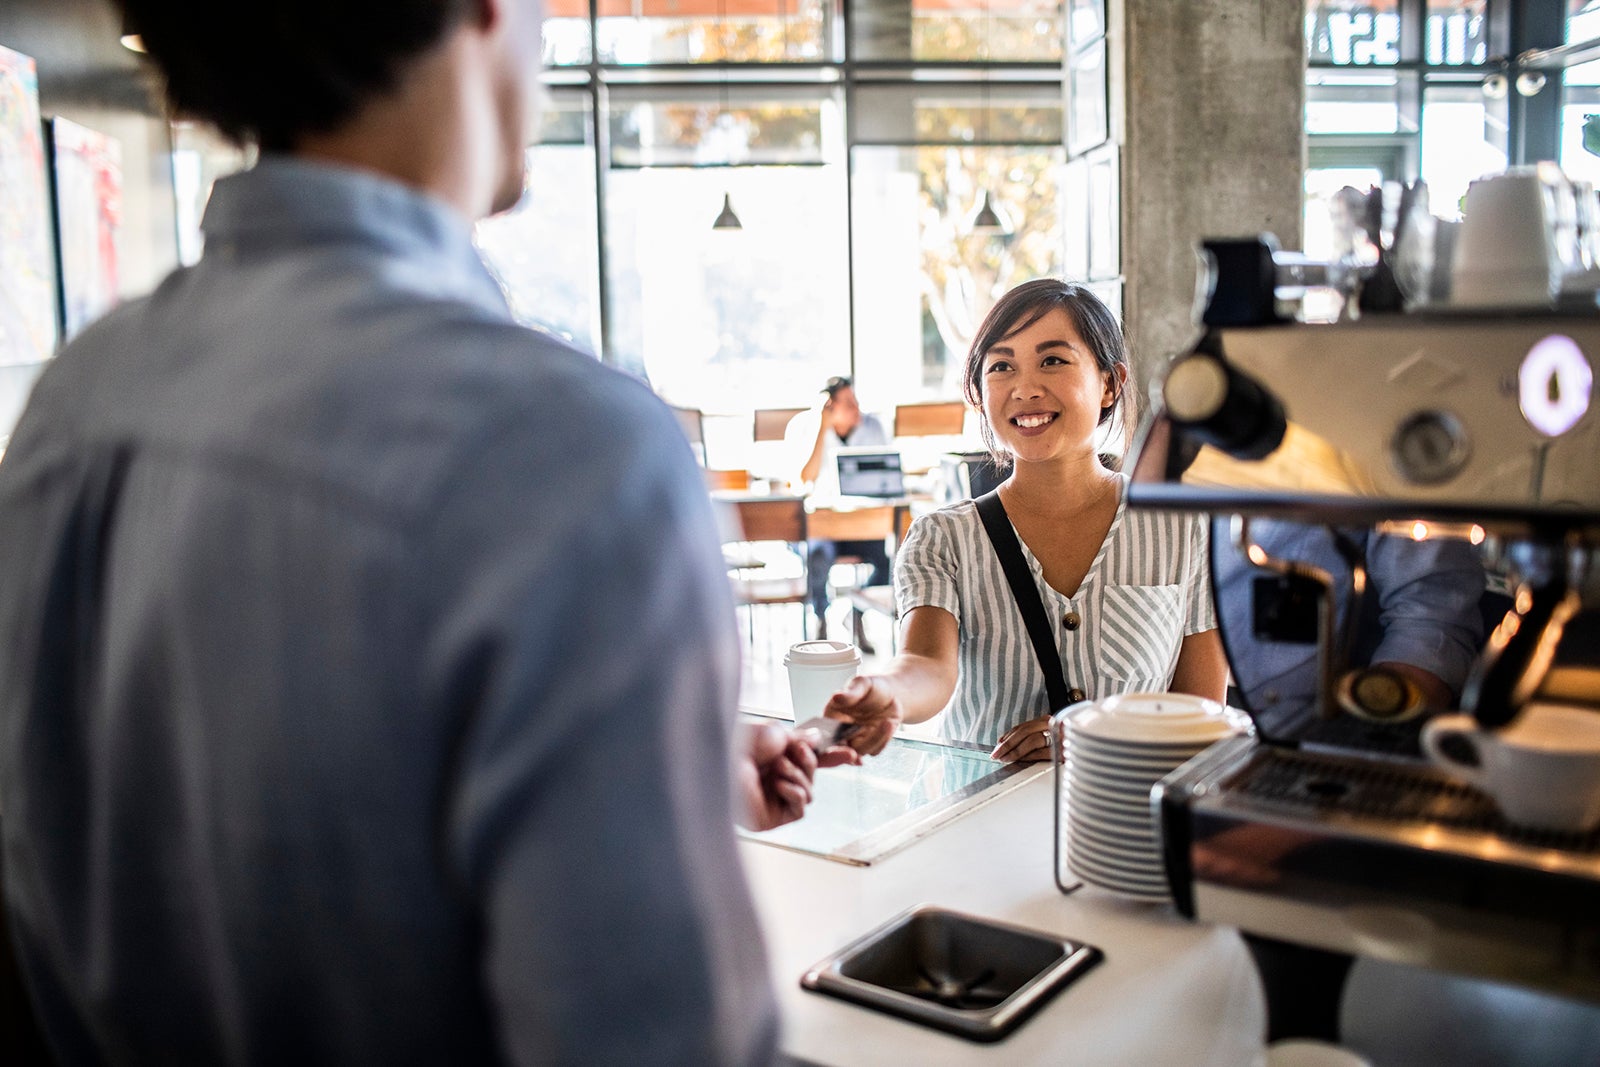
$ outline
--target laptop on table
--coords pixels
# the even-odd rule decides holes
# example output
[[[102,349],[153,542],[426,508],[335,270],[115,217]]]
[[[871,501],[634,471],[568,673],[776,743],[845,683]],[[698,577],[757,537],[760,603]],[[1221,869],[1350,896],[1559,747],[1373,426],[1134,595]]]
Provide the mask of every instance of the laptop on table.
[[[874,448],[840,449],[836,456],[839,492],[841,496],[885,499],[905,496],[905,487],[900,452],[894,449]]]

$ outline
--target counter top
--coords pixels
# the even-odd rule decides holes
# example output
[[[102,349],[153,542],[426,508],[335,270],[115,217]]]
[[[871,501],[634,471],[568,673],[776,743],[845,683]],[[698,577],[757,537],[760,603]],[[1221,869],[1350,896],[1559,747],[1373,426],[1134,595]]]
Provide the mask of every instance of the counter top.
[[[831,1067],[873,1064],[1058,1064],[1067,1060],[1105,1065],[1187,1064],[1232,1067],[1250,1063],[1261,1049],[1265,1007],[1251,959],[1236,930],[1185,921],[1168,905],[1139,904],[1091,886],[1063,896],[1053,880],[1053,780],[1046,772],[870,867],[853,867],[751,841],[740,843],[765,935],[784,1026],[783,1050],[795,1059]],[[1006,1039],[992,1045],[979,1044],[801,988],[799,978],[810,966],[907,908],[922,902],[1093,943],[1106,954],[1103,963],[1053,998]]]

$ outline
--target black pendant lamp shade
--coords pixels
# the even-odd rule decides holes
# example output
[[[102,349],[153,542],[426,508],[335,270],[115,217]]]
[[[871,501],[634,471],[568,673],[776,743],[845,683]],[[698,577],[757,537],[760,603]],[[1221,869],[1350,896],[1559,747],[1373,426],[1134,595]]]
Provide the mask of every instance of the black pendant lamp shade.
[[[722,230],[742,230],[742,224],[731,204],[731,194],[725,193],[724,202],[721,211],[713,223],[713,229]]]
[[[982,189],[978,208],[970,220],[969,229],[971,233],[987,235],[1009,235],[1012,231],[1011,222],[1002,209],[994,206],[987,189]]]

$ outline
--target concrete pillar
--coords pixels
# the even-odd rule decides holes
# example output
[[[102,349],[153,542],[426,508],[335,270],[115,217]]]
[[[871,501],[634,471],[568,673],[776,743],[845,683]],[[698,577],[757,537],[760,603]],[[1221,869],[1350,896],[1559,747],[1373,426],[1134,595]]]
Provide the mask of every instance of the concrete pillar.
[[[1192,249],[1200,238],[1274,232],[1285,249],[1298,249],[1301,241],[1305,88],[1304,4],[1277,0],[1124,0],[1112,6],[1111,42],[1122,39],[1123,79],[1113,66],[1113,107],[1122,120],[1122,258],[1125,280],[1125,318],[1141,389],[1164,362],[1191,344],[1197,335],[1192,316],[1196,271]]]

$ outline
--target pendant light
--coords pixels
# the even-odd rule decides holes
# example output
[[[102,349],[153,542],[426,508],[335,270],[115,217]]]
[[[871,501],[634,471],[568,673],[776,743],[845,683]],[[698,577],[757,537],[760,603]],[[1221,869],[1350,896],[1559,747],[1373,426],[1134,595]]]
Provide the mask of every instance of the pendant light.
[[[971,233],[981,235],[1009,235],[1012,231],[1012,226],[1006,214],[992,203],[988,188],[981,188],[977,210],[969,220],[969,229]]]
[[[742,229],[742,224],[731,204],[731,194],[725,191],[724,202],[722,208],[712,225],[713,229],[722,230],[726,229],[737,230]]]
[[[723,63],[721,91],[721,105],[718,122],[731,122],[729,107],[728,72],[729,51],[727,41],[724,0],[718,0],[718,38],[722,45],[722,55],[719,60]],[[711,226],[715,230],[742,230],[742,223],[731,205],[731,192],[725,191],[724,202],[721,210]]]
[[[1012,233],[1012,223],[1002,207],[994,203],[988,188],[980,179],[979,187],[980,195],[975,209],[968,221],[968,231],[973,234],[987,236],[1004,236]],[[992,59],[990,47],[991,39],[991,10],[989,0],[984,1],[984,66],[982,86],[982,100],[979,121],[978,142],[974,153],[982,150],[988,139],[988,125],[990,106],[990,75],[988,66]]]

